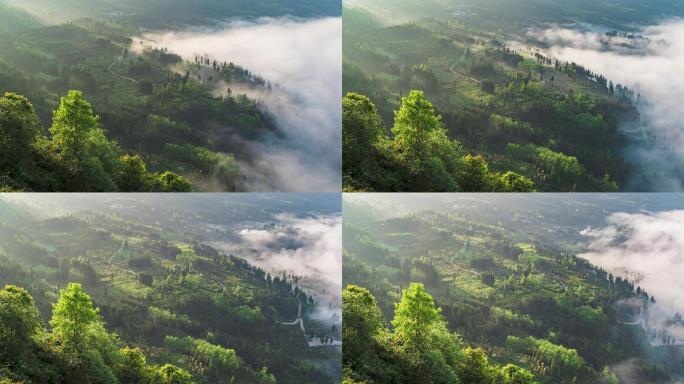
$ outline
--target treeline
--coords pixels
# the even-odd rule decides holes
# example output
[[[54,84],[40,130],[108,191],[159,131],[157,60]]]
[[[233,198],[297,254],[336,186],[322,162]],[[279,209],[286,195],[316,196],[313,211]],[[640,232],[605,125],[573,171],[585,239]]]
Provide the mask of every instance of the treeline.
[[[54,111],[52,124],[47,135],[38,118],[29,99],[13,93],[6,93],[0,100],[0,191],[106,191],[147,192],[151,191],[166,192],[186,192],[192,189],[190,182],[184,178],[168,171],[160,174],[149,172],[142,157],[125,153],[115,141],[108,139],[90,105],[79,91],[70,91],[66,96],[61,98],[59,107]]]
[[[477,33],[458,24],[424,19],[420,22],[384,27],[379,23],[362,31],[345,31],[344,91],[367,95],[373,102],[386,127],[393,126],[399,104],[398,95],[407,95],[414,89],[424,90],[442,117],[441,121],[449,139],[459,142],[465,149],[483,156],[490,171],[515,173],[532,181],[534,190],[559,192],[572,191],[616,191],[626,184],[633,169],[622,156],[622,149],[626,144],[626,139],[619,130],[620,119],[638,117],[634,106],[618,97],[609,97],[610,82],[606,81],[604,93],[601,88],[605,78],[570,63],[557,71],[553,69],[554,63],[544,59],[548,65],[526,59],[518,52],[484,34],[476,41]],[[352,177],[347,177],[347,189],[369,189]],[[346,23],[362,22],[360,13],[351,12]],[[614,94],[631,95],[630,90],[614,85]],[[534,145],[524,152],[509,150],[509,145],[523,146]],[[569,74],[570,82],[555,80],[561,73]],[[391,179],[381,181],[385,186],[397,184]],[[364,171],[370,178],[377,178],[374,171]],[[590,86],[585,77],[596,80]],[[455,191],[470,190],[459,186]],[[585,88],[595,88],[588,92],[580,91]],[[478,44],[482,49],[470,49]],[[431,190],[429,185],[421,190]]]
[[[30,294],[24,289],[11,285],[5,286],[0,292],[0,360],[4,364],[0,370],[0,381],[4,384],[19,384],[25,382],[48,382],[70,384],[92,383],[193,384],[192,376],[187,372],[170,364],[159,366],[148,363],[141,349],[124,346],[115,334],[108,332],[98,310],[79,284],[73,283],[60,291],[59,298],[53,307],[49,330],[42,326],[38,310]]]
[[[238,257],[221,253],[209,246],[193,242],[189,249],[156,239],[132,244],[126,240],[116,242],[108,230],[92,230],[84,220],[65,217],[35,224],[49,238],[50,230],[78,234],[78,246],[68,241],[54,245],[56,249],[47,253],[32,236],[25,239],[21,232],[0,231],[0,243],[15,259],[0,256],[0,281],[24,287],[33,293],[43,316],[47,316],[55,293],[54,286],[62,286],[69,281],[81,282],[99,304],[102,316],[108,327],[124,340],[133,342],[146,352],[149,361],[173,363],[192,375],[194,383],[239,383],[272,384],[277,376],[279,383],[317,383],[330,381],[320,368],[313,364],[296,364],[311,355],[300,328],[283,326],[276,320],[295,319],[299,297],[303,313],[313,306],[313,297],[297,286],[299,278],[293,275],[274,276]],[[84,248],[115,252],[118,248],[129,256],[118,262],[133,270],[128,272],[116,267],[117,277],[110,281],[99,259],[93,255],[72,257]],[[115,222],[114,227],[138,238],[147,239],[149,230],[127,222]],[[307,327],[308,334],[327,339],[328,331],[313,331]],[[102,216],[97,228],[108,228],[112,224]],[[52,381],[60,383],[98,383],[84,379],[80,381]],[[147,383],[147,381],[126,381],[120,380],[112,383]],[[133,290],[123,289],[120,282],[122,278]]]
[[[402,292],[401,299],[396,305],[391,330],[387,326],[373,295],[366,289],[353,285],[347,286],[343,292],[343,344],[344,384],[374,383],[422,383],[426,384],[443,383],[480,384],[485,383],[510,384],[530,384],[537,383],[532,373],[511,363],[503,366],[490,362],[485,350],[465,346],[458,335],[449,331],[440,309],[436,307],[433,299],[422,284],[414,283]]]
[[[629,101],[634,101],[638,102],[642,100],[641,94],[632,89],[627,86],[611,81],[602,74],[597,73],[578,63],[556,59],[544,55],[536,51],[534,55],[537,62],[543,66],[553,67],[557,71],[564,73],[571,76],[578,76],[595,83],[603,89],[608,90],[611,95],[615,95],[623,98]],[[554,81],[555,77],[551,76],[550,80]]]
[[[147,167],[157,172],[169,171],[188,178],[195,188],[240,190],[246,182],[246,175],[239,174],[238,162],[232,153],[248,161],[250,153],[233,138],[259,140],[264,131],[276,131],[275,123],[262,104],[243,95],[228,92],[216,97],[215,86],[196,75],[177,73],[168,69],[181,58],[165,49],[146,51],[141,55],[134,55],[126,49],[132,41],[128,36],[136,33],[135,28],[87,19],[78,22],[44,27],[39,25],[22,33],[0,30],[0,89],[23,95],[30,100],[43,125],[48,127],[60,96],[73,89],[82,90],[101,118],[101,124],[107,128],[107,136],[116,139],[121,147],[145,158]],[[5,188],[49,191],[58,187],[67,192],[69,187],[46,181],[40,184],[20,181]],[[253,75],[248,71],[235,67],[236,75]],[[115,185],[110,191],[127,191],[132,189]],[[0,9],[0,18],[7,16],[4,9]],[[14,172],[0,168],[0,173]],[[147,185],[140,188],[147,190],[154,186]],[[202,78],[207,69],[200,69]],[[268,84],[255,86],[267,88]]]
[[[205,67],[209,67],[214,71],[223,76],[226,81],[236,80],[239,81],[246,81],[253,84],[263,86],[270,90],[272,86],[270,83],[265,80],[262,76],[254,73],[243,67],[232,62],[220,62],[207,56],[200,56],[196,55],[194,58],[194,63],[199,66]],[[213,75],[206,80],[213,81]],[[186,72],[186,77],[189,77],[189,72]]]
[[[472,191],[495,192],[525,192],[534,190],[534,184],[530,179],[513,172],[499,173],[490,171],[486,160],[480,155],[466,154],[460,143],[449,139],[440,118],[422,91],[413,91],[403,99],[401,107],[395,114],[395,120],[390,135],[386,130],[375,106],[368,97],[355,93],[349,93],[343,99],[343,166],[344,188],[348,191]]]
[[[397,252],[393,255],[369,233],[345,224],[344,283],[366,287],[374,294],[377,305],[386,318],[391,315],[402,287],[418,281],[430,289],[442,310],[441,314],[451,330],[459,333],[467,340],[491,352],[495,362],[516,364],[530,371],[540,383],[617,383],[617,377],[610,367],[633,358],[643,382],[656,383],[659,377],[670,377],[669,370],[676,369],[675,356],[666,364],[652,358],[644,347],[649,339],[665,345],[672,345],[672,336],[654,328],[643,334],[640,327],[617,326],[618,314],[615,304],[624,300],[643,302],[645,306],[657,299],[629,281],[615,276],[579,257],[561,252],[549,242],[535,242],[534,248],[521,245],[519,237],[513,241],[489,227],[479,225],[466,218],[467,226],[445,214],[421,213],[413,220],[388,220],[373,224],[373,229],[382,228],[380,233],[372,232],[378,238],[397,233],[410,233],[407,238],[390,245],[402,249],[409,242],[419,253]],[[453,243],[445,243],[455,233],[465,237]]]

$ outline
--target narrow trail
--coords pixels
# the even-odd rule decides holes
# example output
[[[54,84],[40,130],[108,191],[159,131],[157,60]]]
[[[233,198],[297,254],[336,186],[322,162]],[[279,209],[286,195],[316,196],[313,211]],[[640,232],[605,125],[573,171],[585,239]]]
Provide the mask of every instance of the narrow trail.
[[[454,268],[461,271],[473,274],[478,277],[481,277],[481,273],[474,270],[463,267],[456,265],[454,265]]]
[[[553,275],[549,275],[550,280],[551,279],[560,285],[563,289],[564,290],[568,290],[568,287],[565,282],[561,281],[563,280]],[[544,274],[543,276],[545,276]]]
[[[298,297],[298,311],[296,320],[289,322],[278,322],[282,325],[288,325],[290,326],[298,324],[303,334],[303,336],[309,348],[322,347],[337,346],[341,346],[342,342],[333,338],[332,344],[328,343],[324,343],[318,338],[314,338],[311,340],[308,339],[305,328],[302,316],[302,304],[300,299]]]
[[[635,321],[629,322],[618,321],[618,323],[623,325],[634,326],[639,325],[648,335],[649,331],[646,322],[644,311],[645,306],[642,301],[640,308],[639,318]],[[679,347],[684,346],[684,340],[675,339],[674,343],[672,344],[665,345],[662,343],[651,341],[650,343],[652,347]],[[660,338],[656,338],[657,341]]]
[[[481,273],[475,270],[460,266],[454,262],[454,260],[455,256],[452,257],[452,262],[453,268],[454,268],[459,271],[470,273],[478,277],[481,277]],[[463,245],[460,251],[461,254],[465,254],[465,253],[468,249],[470,247],[469,242],[467,236],[464,240],[464,241]]]
[[[138,85],[139,81],[130,77],[125,76],[118,73],[113,69],[114,65],[120,61],[121,57],[119,56],[112,62],[108,68],[108,71],[113,74],[113,75],[122,79],[130,81]]]
[[[224,283],[223,283],[219,280],[215,278],[211,279],[220,286],[222,290],[225,290],[226,287]]]
[[[618,321],[619,324],[628,325],[641,325],[641,327],[645,330],[643,331],[647,331],[646,323],[643,312],[644,312],[644,305],[642,301],[640,308],[639,316],[637,320],[632,322],[628,322]]]
[[[451,72],[455,74],[460,77],[473,82],[479,85],[481,85],[482,82],[479,80],[459,72],[455,71],[454,68],[458,63],[454,62],[456,63],[453,63],[449,70]]]
[[[108,263],[112,268],[117,269],[121,271],[129,273],[137,277],[140,275],[136,272],[117,265],[113,262],[113,259],[116,255],[121,253],[124,249],[124,242],[122,242],[122,244],[120,248],[116,254],[112,254],[109,259]]]

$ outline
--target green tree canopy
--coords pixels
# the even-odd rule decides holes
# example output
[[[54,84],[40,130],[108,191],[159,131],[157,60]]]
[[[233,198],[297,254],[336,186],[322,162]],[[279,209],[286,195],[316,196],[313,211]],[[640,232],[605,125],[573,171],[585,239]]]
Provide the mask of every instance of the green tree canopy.
[[[399,348],[399,354],[407,366],[406,372],[410,383],[421,380],[432,383],[460,383],[457,371],[463,357],[461,343],[458,336],[449,332],[445,322],[441,316],[441,310],[435,306],[434,300],[421,283],[412,283],[409,288],[403,291],[401,300],[395,307],[395,314],[392,323],[394,327],[394,333],[393,337]]]
[[[123,191],[142,191],[147,188],[148,178],[147,167],[141,156],[125,154],[120,158],[121,166],[117,171],[117,181],[119,189]]]
[[[394,319],[392,322],[397,336],[408,343],[414,344],[417,346],[425,346],[429,339],[426,339],[433,328],[443,328],[445,325],[440,315],[441,310],[435,307],[434,299],[425,289],[423,284],[417,283],[412,283],[409,288],[403,291],[401,301],[396,304]]]
[[[38,330],[40,325],[39,315],[33,299],[27,291],[21,288],[11,285],[6,285],[0,292],[0,346],[13,346],[10,348],[0,348],[0,359],[3,361],[17,361],[23,358],[25,354],[29,352],[34,343],[33,338]]]
[[[59,107],[54,113],[52,125],[50,129],[52,136],[52,146],[57,155],[82,185],[76,188],[81,190],[112,191],[117,189],[113,177],[120,151],[117,144],[108,140],[99,124],[99,118],[94,114],[91,106],[85,99],[80,91],[69,91],[67,96],[61,98]]]
[[[192,184],[185,178],[181,176],[175,174],[171,172],[166,171],[157,177],[155,185],[155,190],[162,192],[192,192]]]
[[[352,285],[345,287],[342,296],[342,305],[344,316],[343,326],[344,354],[344,359],[362,360],[368,351],[368,347],[374,343],[374,339],[380,330],[384,328],[384,323],[381,312],[374,297],[367,289]]]
[[[79,348],[84,346],[87,330],[92,327],[99,328],[103,326],[98,309],[94,308],[92,301],[89,295],[83,291],[82,286],[77,283],[70,283],[66,288],[60,291],[60,298],[53,306],[53,313],[50,322],[54,336],[63,342]]]
[[[361,172],[372,170],[369,162],[373,160],[373,154],[377,151],[376,144],[385,134],[384,128],[380,117],[375,106],[368,97],[355,93],[350,93],[343,97],[342,104],[343,138],[343,163],[346,168],[350,168],[346,172],[356,169]]]
[[[170,364],[167,364],[159,368],[151,384],[192,384],[193,382],[192,377],[189,373],[182,369],[177,367]]]
[[[397,147],[402,151],[402,155],[408,162],[415,163],[427,158],[429,154],[424,152],[428,150],[427,143],[434,132],[437,136],[444,131],[441,122],[441,117],[437,115],[433,106],[425,97],[424,92],[413,90],[409,95],[402,98],[402,103],[400,109],[395,112],[395,118],[392,130]],[[419,164],[413,164],[415,167]]]
[[[40,127],[39,122],[32,105],[25,97],[12,93],[7,93],[2,97],[0,97],[0,169],[4,170],[9,168],[13,168],[24,163],[31,157],[26,155],[33,152],[33,146],[39,134]]]
[[[462,165],[461,160],[461,147],[459,143],[449,139],[441,122],[441,117],[437,115],[433,106],[425,97],[423,91],[413,91],[407,96],[402,99],[402,104],[399,110],[395,112],[395,119],[392,131],[394,138],[392,145],[397,160],[407,171],[407,185],[415,185],[415,190],[442,191],[455,191],[460,189],[455,180],[455,175]]]

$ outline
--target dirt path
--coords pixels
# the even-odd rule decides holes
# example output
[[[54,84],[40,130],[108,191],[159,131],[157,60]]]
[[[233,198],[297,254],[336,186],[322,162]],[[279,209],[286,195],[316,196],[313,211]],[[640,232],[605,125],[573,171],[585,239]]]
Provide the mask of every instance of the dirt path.
[[[121,57],[117,57],[110,65],[108,69],[108,71],[114,75],[115,76],[132,82],[136,84],[140,83],[139,82],[138,80],[120,74],[113,70],[114,65],[118,62],[120,61]]]
[[[452,266],[457,270],[473,274],[478,277],[481,277],[481,273],[474,270],[463,267],[456,265]]]
[[[457,63],[453,63],[449,70],[449,71],[455,74],[460,77],[473,82],[479,85],[481,85],[482,82],[481,81],[477,79],[464,74],[456,71],[454,69]]]
[[[619,324],[633,326],[640,326],[648,335],[649,331],[646,322],[644,311],[645,306],[643,302],[641,304],[639,316],[637,320],[630,322],[617,321]],[[666,345],[658,341],[661,339],[657,337],[654,339],[657,341],[650,341],[650,345],[653,347],[677,347],[684,346],[684,340],[675,339],[674,344],[668,344]]]
[[[117,265],[113,262],[113,258],[118,254],[122,253],[123,252],[125,239],[116,254],[111,254],[113,255],[109,257],[108,263],[112,268],[117,269],[121,271],[129,273],[137,277],[140,275],[137,272],[121,267]]]
[[[300,299],[298,297],[298,311],[296,320],[289,322],[278,322],[282,325],[299,325],[304,337],[307,344],[310,348],[318,347],[337,346],[341,346],[342,342],[338,340],[333,339],[332,344],[328,343],[322,343],[321,339],[315,338],[311,340],[308,339],[302,317],[302,304]]]

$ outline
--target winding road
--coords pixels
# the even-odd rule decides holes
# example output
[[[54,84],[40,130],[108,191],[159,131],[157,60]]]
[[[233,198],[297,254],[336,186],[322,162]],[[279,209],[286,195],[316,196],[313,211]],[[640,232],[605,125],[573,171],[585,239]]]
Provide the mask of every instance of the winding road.
[[[136,84],[140,83],[139,82],[138,80],[120,74],[113,70],[114,65],[119,62],[122,57],[118,56],[120,57],[116,57],[114,61],[112,62],[108,68],[108,71],[114,75],[115,76],[132,82]]]
[[[341,346],[342,342],[338,340],[333,339],[332,344],[328,343],[324,343],[318,338],[314,338],[311,340],[308,339],[303,321],[302,314],[302,304],[300,299],[298,297],[298,311],[296,320],[289,322],[279,322],[280,324],[285,325],[296,325],[298,324],[302,332],[306,342],[308,346],[312,348],[315,347]]]
[[[644,314],[644,304],[642,301],[639,316],[637,320],[630,322],[625,322],[618,320],[618,323],[624,325],[640,325],[644,332],[649,333]],[[670,344],[666,345],[657,341],[656,342],[652,341],[650,342],[651,346],[656,347],[664,347],[662,346],[675,347],[684,346],[684,340],[675,339],[674,344]],[[655,340],[660,340],[660,338],[656,336]]]
[[[456,63],[453,63],[449,70],[451,72],[464,79],[469,80],[479,85],[481,85],[481,81],[479,80],[459,72],[455,71],[454,68],[458,63],[459,62],[454,62]]]

